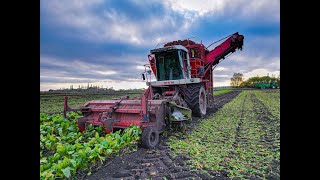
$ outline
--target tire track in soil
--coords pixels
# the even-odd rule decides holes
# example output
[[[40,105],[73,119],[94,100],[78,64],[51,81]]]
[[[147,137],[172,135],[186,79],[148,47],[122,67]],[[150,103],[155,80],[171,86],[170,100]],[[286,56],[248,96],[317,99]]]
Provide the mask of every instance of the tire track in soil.
[[[271,114],[266,106],[257,98],[255,94],[251,93],[249,96],[249,98],[246,96],[242,104],[242,108],[240,118],[240,120],[237,126],[236,131],[235,140],[232,146],[234,150],[238,147],[238,143],[240,142],[244,142],[247,140],[245,139],[239,138],[239,134],[241,133],[241,126],[243,122],[244,106],[246,100],[249,99],[253,102],[253,112],[258,115],[257,119],[267,125],[262,126],[262,128],[264,132],[268,132],[267,127],[265,126],[271,127],[271,133],[267,133],[265,134],[261,137],[261,141],[263,141],[269,149],[275,149],[275,146],[273,146],[274,138],[274,133],[272,133],[276,131],[276,127],[273,123],[275,122],[271,119],[274,119],[272,114]],[[280,179],[280,161],[275,160],[271,162],[270,166],[272,167],[273,171],[274,172],[266,172],[271,174],[267,175],[267,179]],[[244,174],[246,179],[262,179],[262,177],[255,175],[256,176],[251,176],[247,174]],[[230,154],[232,156],[236,156],[236,154],[233,150]]]
[[[243,123],[243,118],[245,110],[244,106],[247,99],[248,95],[246,95],[242,103],[241,108],[241,112],[240,116],[239,120],[240,119],[237,125],[235,135],[235,140],[232,144],[232,146],[233,150],[231,151],[229,156],[226,157],[231,157],[231,158],[236,156],[236,154],[234,150],[238,147],[238,145],[239,141],[243,141],[244,139],[239,138],[239,134],[241,133],[240,130],[241,132],[241,127]],[[226,170],[222,170],[222,172],[223,174],[226,179],[230,179],[231,178],[227,178],[228,172]],[[226,168],[227,169],[230,167],[224,162],[223,161],[220,165]]]
[[[99,179],[121,179],[125,180],[138,179],[144,179],[151,178],[155,180],[170,179],[226,179],[225,174],[209,171],[209,174],[199,170],[193,170],[187,162],[188,157],[181,155],[174,157],[169,147],[166,143],[167,138],[161,136],[161,142],[154,148],[150,149],[146,149],[139,147],[137,151],[123,156],[124,157],[117,157],[113,158],[108,162],[103,163],[108,165],[94,172],[89,176],[82,178],[88,180]],[[213,108],[208,110],[206,117],[211,115],[238,95],[242,91],[233,91],[215,97]],[[202,118],[193,117],[192,123],[187,125],[186,132],[190,132]],[[170,131],[167,136],[169,136],[174,132]]]
[[[241,141],[243,140],[239,138],[239,134],[241,133],[240,130],[241,127],[243,122],[243,116],[245,111],[244,108],[246,106],[244,106],[247,99],[247,95],[248,96],[247,94],[244,99],[241,107],[242,107],[241,111],[240,120],[237,126],[236,131],[235,140],[233,144],[232,145],[233,149],[236,149],[238,145],[238,142]]]
[[[253,110],[255,114],[259,114],[257,119],[261,121],[269,127],[272,128],[268,130],[266,126],[262,126],[263,130],[267,133],[265,134],[261,137],[261,141],[263,141],[269,149],[275,149],[278,147],[274,146],[274,141],[276,140],[275,133],[276,132],[280,132],[280,129],[276,126],[274,121],[275,117],[270,113],[268,108],[254,95],[253,98],[254,110]],[[269,174],[266,179],[280,179],[280,161],[276,160],[273,160],[270,165],[270,166],[272,170],[271,172],[266,172]]]

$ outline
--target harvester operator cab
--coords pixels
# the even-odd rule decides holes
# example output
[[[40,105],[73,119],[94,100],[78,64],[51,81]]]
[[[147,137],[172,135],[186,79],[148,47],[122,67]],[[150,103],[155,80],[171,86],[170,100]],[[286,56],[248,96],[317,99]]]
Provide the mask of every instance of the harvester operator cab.
[[[175,80],[186,79],[190,79],[190,63],[188,55],[188,50],[184,47],[180,45],[173,45],[175,46],[170,46],[162,48],[155,49],[150,51],[155,57],[156,63],[156,77],[158,81]]]

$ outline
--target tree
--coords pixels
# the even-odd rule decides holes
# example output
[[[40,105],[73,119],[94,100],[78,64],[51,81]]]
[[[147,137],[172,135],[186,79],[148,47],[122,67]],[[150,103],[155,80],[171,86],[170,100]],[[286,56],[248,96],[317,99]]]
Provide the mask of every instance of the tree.
[[[263,77],[255,76],[257,77],[252,77],[241,83],[240,87],[246,87],[253,88],[257,86],[257,84],[270,84],[274,82],[276,82],[279,88],[280,86],[280,80],[279,76],[278,78],[266,76],[261,76]]]
[[[231,83],[230,83],[232,87],[239,87],[240,85],[243,81],[243,74],[239,73],[234,73],[233,77],[229,80],[231,80]]]
[[[280,88],[280,73],[277,79],[277,83]]]

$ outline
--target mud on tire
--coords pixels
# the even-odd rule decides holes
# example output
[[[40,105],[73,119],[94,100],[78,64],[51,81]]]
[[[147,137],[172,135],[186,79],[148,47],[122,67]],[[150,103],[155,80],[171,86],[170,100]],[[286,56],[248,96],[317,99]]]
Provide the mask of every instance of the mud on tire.
[[[151,126],[149,126],[145,128],[144,129],[142,133],[142,145],[143,147],[148,149],[151,148],[155,147],[159,142],[159,134],[156,129]]]
[[[183,90],[184,94],[184,99],[189,107],[192,111],[193,116],[202,117],[206,114],[207,104],[207,97],[206,92],[202,84],[198,83],[199,84],[189,84],[186,89],[185,87]],[[201,97],[203,98],[201,101]]]

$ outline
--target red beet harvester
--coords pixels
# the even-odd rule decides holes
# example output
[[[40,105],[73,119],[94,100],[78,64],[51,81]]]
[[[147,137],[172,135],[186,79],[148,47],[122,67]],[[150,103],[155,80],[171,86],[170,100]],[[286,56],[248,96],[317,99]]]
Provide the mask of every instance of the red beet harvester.
[[[202,117],[206,114],[207,108],[212,108],[214,99],[213,92],[213,70],[221,60],[238,49],[242,50],[244,36],[237,32],[215,42],[206,47],[201,42],[197,43],[190,39],[174,41],[159,45],[154,49],[151,50],[148,56],[149,64],[145,64],[145,71],[142,75],[143,79],[147,79],[147,83],[148,87],[140,98],[130,99],[128,95],[118,99],[108,100],[98,100],[90,101],[86,103],[78,109],[70,108],[67,103],[67,97],[65,97],[64,106],[64,116],[69,111],[81,111],[83,116],[77,119],[78,127],[80,131],[85,131],[85,125],[90,124],[100,126],[104,126],[105,131],[109,133],[116,129],[125,128],[131,125],[136,125],[141,127],[142,131],[142,145],[147,148],[151,148],[157,145],[159,141],[159,134],[165,130],[192,120],[192,116]],[[218,42],[223,42],[211,50],[208,50],[209,46]],[[157,81],[151,81],[151,72],[155,75]]]

